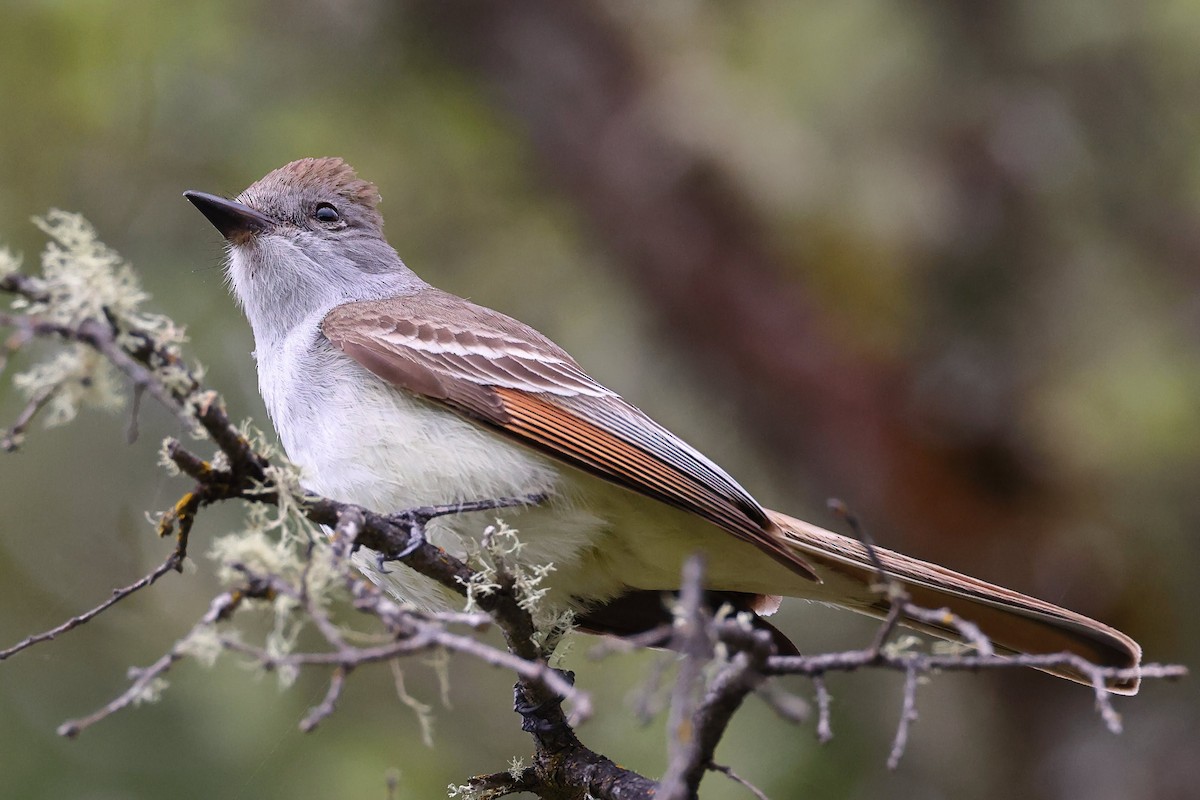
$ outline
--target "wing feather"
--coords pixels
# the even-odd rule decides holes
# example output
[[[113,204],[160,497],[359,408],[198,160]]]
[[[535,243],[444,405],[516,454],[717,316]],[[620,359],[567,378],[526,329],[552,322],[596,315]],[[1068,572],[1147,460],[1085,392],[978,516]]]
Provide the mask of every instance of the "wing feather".
[[[568,354],[536,331],[508,317],[431,288],[411,296],[351,303],[332,309],[320,326],[328,340],[375,374],[400,388],[443,404],[534,449],[624,487],[703,518],[772,555],[798,573],[817,580],[806,560],[786,545],[776,527],[752,496],[714,463],[585,373]]]

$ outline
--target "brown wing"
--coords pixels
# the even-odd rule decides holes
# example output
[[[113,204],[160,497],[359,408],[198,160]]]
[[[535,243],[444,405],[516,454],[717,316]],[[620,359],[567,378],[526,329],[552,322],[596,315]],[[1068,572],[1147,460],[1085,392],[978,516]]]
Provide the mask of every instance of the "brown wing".
[[[532,448],[626,488],[694,514],[755,545],[800,574],[817,579],[810,566],[781,540],[761,506],[723,470],[626,401],[588,376],[569,355],[536,331],[506,316],[431,288],[410,296],[352,303],[332,309],[320,326],[329,341],[378,376],[400,388],[441,403]]]

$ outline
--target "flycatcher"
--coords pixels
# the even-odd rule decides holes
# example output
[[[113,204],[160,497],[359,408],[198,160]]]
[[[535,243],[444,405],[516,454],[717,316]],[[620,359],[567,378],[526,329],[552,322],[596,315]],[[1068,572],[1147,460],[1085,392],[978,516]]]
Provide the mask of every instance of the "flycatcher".
[[[544,500],[504,512],[524,543],[520,558],[530,564],[554,564],[549,601],[574,611],[583,630],[626,634],[648,629],[668,619],[661,593],[678,589],[682,560],[698,550],[706,555],[705,585],[715,599],[762,616],[776,611],[782,595],[809,599],[880,617],[888,602],[870,587],[876,574],[864,547],[855,540],[765,508],[720,467],[585,372],[562,348],[517,320],[432,287],[408,269],[383,236],[378,190],[337,157],[298,160],[266,175],[233,200],[199,192],[184,194],[228,240],[228,279],[253,331],[260,391],[287,454],[301,469],[306,488],[324,496],[389,513],[416,507],[538,495]],[[944,607],[977,624],[1003,654],[1072,652],[1101,665],[1132,667],[1140,663],[1141,648],[1125,634],[1070,610],[878,547],[881,564],[922,606]],[[426,608],[452,608],[462,600],[450,590],[408,569],[380,572],[369,557],[358,562],[371,578],[405,600]],[[477,513],[439,517],[428,525],[427,539],[461,558],[487,524]],[[911,626],[945,638],[957,638],[953,628],[908,621]],[[764,622],[784,652],[796,652],[786,637]],[[1111,690],[1133,694],[1138,681],[1112,681]],[[1081,676],[1065,668],[1055,673],[1079,681]]]

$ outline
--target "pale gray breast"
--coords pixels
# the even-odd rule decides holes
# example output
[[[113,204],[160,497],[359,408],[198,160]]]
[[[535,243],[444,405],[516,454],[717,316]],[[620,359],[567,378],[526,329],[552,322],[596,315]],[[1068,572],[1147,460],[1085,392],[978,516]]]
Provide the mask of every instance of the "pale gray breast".
[[[414,506],[554,491],[560,470],[545,459],[441,407],[389,385],[316,335],[289,337],[282,348],[259,355],[260,387],[287,456],[303,469],[306,488],[337,499],[362,504],[386,512]]]

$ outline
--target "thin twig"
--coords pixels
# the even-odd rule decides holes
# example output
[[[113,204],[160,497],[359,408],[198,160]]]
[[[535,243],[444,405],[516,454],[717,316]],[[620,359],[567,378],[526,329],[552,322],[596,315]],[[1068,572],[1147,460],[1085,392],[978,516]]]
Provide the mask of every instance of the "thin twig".
[[[886,585],[893,582],[876,551],[876,546],[873,538],[859,519],[851,510],[845,502],[837,498],[829,498],[826,506],[836,515],[845,521],[854,535],[864,546],[868,559],[876,571],[881,585]]]
[[[714,763],[710,763],[707,768],[712,771],[719,772],[749,791],[757,800],[770,800],[764,792],[748,780],[735,773],[733,769],[727,766]]]
[[[818,741],[822,744],[828,743],[833,737],[830,708],[832,699],[827,687],[823,673],[818,673],[813,675],[811,680],[815,690],[815,699],[818,710],[818,719],[816,729]]]
[[[675,633],[672,639],[672,649],[682,654],[672,693],[667,722],[669,754],[668,766],[660,783],[659,795],[666,800],[681,800],[692,792],[688,781],[702,759],[692,726],[699,703],[697,696],[705,665],[712,657],[712,643],[707,624],[709,617],[703,608],[703,559],[697,553],[684,562],[675,617]]]
[[[1125,681],[1137,678],[1177,679],[1187,676],[1189,669],[1180,665],[1145,664],[1130,668],[1103,667],[1092,663],[1074,653],[1066,652],[1047,654],[999,655],[986,656],[979,654],[935,655],[912,652],[897,653],[877,652],[865,649],[804,656],[772,656],[764,669],[768,675],[801,675],[812,676],[834,671],[851,672],[867,666],[905,671],[914,666],[923,673],[943,671],[969,671],[1022,668],[1046,669],[1071,667],[1092,680],[1098,677],[1103,681]]]
[[[50,301],[50,295],[43,289],[40,281],[32,277],[16,272],[0,275],[0,291],[16,294],[22,296],[28,300],[37,303],[45,303]]]
[[[977,625],[951,612],[948,608],[928,609],[917,606],[906,600],[895,603],[892,608],[901,607],[903,615],[911,619],[935,625],[942,629],[951,628],[957,631],[964,641],[975,649],[980,655],[991,656],[995,653],[993,644]]]
[[[887,765],[889,769],[893,770],[897,768],[906,748],[911,724],[917,719],[918,715],[916,707],[916,693],[918,682],[918,673],[916,669],[911,668],[906,670],[901,713],[896,729],[892,747],[888,758]]]
[[[299,725],[301,731],[308,733],[317,727],[319,723],[334,713],[337,701],[339,700],[345,685],[346,678],[351,670],[351,666],[339,665],[331,674],[328,690],[321,703],[311,709]]]
[[[1097,710],[1109,731],[1114,734],[1119,734],[1122,730],[1122,721],[1112,704],[1109,694],[1106,689],[1103,676],[1093,675],[1093,688]]]
[[[126,440],[129,445],[135,443],[139,435],[139,416],[142,398],[145,392],[145,386],[141,384],[134,384],[132,394],[129,420],[126,432]]]
[[[796,725],[804,724],[811,718],[812,707],[809,702],[798,696],[782,689],[773,683],[766,683],[759,688],[757,695],[777,716],[786,721]]]
[[[679,707],[691,710],[683,722],[672,722],[668,729],[672,734],[670,761],[660,785],[658,797],[668,800],[682,800],[696,796],[700,782],[712,764],[715,751],[729,724],[746,697],[768,679],[762,669],[775,648],[768,631],[753,628],[747,619],[740,616],[730,618],[716,617],[706,612],[700,604],[702,582],[698,562],[685,563],[678,617],[700,632],[691,634],[691,645],[686,641],[672,643],[675,648],[694,653],[696,675],[684,669],[690,661],[686,656],[680,670],[672,705],[672,721],[680,717]],[[706,653],[711,651],[713,640],[718,642],[731,653],[704,690],[703,699],[697,704],[692,701],[693,687],[710,657],[696,649],[702,645]]]
[[[73,617],[51,629],[31,636],[4,650],[0,650],[0,662],[38,643],[55,639],[58,636],[86,623],[103,612],[137,591],[153,584],[166,573],[177,569],[182,557],[178,550],[171,553],[162,564],[130,585],[113,591],[108,599],[84,613]]]
[[[669,643],[674,630],[673,625],[661,625],[642,632],[626,636],[605,636],[595,645],[587,651],[587,657],[591,660],[600,660],[614,654],[623,654],[640,651],[647,648],[662,647]]]
[[[877,629],[872,641],[867,650],[874,652],[880,652],[898,626],[904,611],[904,604],[893,601],[883,622]]]
[[[22,330],[16,330],[8,337],[0,347],[0,376],[4,372],[12,355],[19,351],[31,338],[29,332]]]
[[[14,452],[20,447],[26,430],[36,416],[62,388],[61,384],[55,383],[39,390],[30,398],[14,422],[0,438],[0,449],[9,452]]]
[[[126,376],[135,387],[141,386],[145,392],[153,396],[165,407],[171,410],[189,429],[197,430],[197,421],[185,409],[182,398],[172,393],[145,364],[138,362],[118,344],[114,330],[110,325],[96,320],[88,319],[80,322],[78,328],[72,331],[73,337],[95,348]]]
[[[651,662],[646,675],[630,694],[629,704],[638,723],[643,726],[649,725],[669,704],[669,699],[662,690],[664,680],[677,659],[677,654],[665,652]]]
[[[143,701],[154,694],[156,684],[174,664],[186,656],[185,646],[188,636],[177,642],[171,649],[149,667],[131,670],[134,680],[126,691],[95,712],[85,717],[63,723],[56,731],[61,737],[74,738],[86,729],[125,708]],[[215,598],[206,613],[192,630],[212,625],[228,616],[241,602],[243,595],[235,592],[225,592]]]

